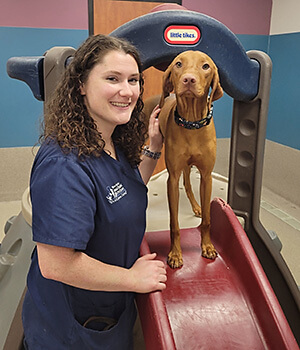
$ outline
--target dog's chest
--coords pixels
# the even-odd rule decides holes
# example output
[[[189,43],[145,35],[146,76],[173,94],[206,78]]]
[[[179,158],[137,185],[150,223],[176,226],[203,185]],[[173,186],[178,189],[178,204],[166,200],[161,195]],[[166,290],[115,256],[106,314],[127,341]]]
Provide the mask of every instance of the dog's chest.
[[[190,130],[176,124],[174,120],[170,119],[168,123],[166,128],[165,141],[165,146],[167,154],[180,158],[184,158],[190,164],[197,164],[201,158],[214,158],[216,151],[216,137],[215,130],[213,122],[209,125],[205,126],[200,129],[194,129]]]

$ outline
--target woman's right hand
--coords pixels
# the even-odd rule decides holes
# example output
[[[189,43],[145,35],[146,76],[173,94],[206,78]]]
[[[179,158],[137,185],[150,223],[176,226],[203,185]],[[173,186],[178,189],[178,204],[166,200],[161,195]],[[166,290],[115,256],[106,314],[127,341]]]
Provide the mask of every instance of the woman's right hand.
[[[147,293],[160,290],[164,290],[166,287],[166,283],[167,279],[166,270],[165,266],[163,262],[159,260],[155,260],[156,256],[156,252],[151,254],[147,254],[137,259],[133,266],[129,270],[132,277],[133,288],[135,292],[140,293]]]

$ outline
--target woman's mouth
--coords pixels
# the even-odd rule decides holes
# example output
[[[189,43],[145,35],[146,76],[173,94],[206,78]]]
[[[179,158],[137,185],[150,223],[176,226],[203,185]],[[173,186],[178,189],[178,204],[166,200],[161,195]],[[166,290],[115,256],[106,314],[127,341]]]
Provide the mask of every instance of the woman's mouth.
[[[111,102],[112,105],[116,107],[123,108],[129,107],[130,103],[130,102],[125,103],[123,102]]]

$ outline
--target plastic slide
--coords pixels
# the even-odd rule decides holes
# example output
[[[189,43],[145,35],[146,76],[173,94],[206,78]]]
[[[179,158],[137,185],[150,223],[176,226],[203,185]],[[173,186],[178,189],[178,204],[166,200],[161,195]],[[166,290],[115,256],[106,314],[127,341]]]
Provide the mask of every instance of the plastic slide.
[[[199,228],[181,229],[181,242],[183,253],[184,264],[182,268],[176,269],[167,268],[168,279],[166,291],[138,296],[137,300],[147,349],[175,349],[179,350],[208,349],[266,349],[295,350],[299,348],[283,312],[244,230],[231,208],[220,199],[214,199],[211,204],[212,227],[211,232],[212,240],[217,249],[219,254],[216,260],[209,260],[201,256]],[[169,231],[147,232],[141,248],[141,255],[151,252],[156,252],[161,260],[165,262],[170,246]]]

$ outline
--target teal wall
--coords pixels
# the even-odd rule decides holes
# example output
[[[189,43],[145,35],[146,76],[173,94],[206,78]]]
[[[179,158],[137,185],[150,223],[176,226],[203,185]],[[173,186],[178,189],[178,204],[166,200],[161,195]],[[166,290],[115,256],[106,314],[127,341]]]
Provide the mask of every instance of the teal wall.
[[[267,139],[300,150],[300,61],[300,33],[288,33],[290,34],[272,35],[270,38],[270,45],[269,54],[272,60],[273,65],[271,89],[268,121],[267,130]]]
[[[5,49],[0,50],[0,107],[0,147],[17,147],[30,146],[34,145],[37,141],[39,133],[39,126],[43,111],[43,103],[35,99],[30,89],[25,83],[18,80],[12,79],[6,74],[6,62],[10,57],[29,56],[41,56],[46,51],[54,46],[70,46],[77,48],[81,42],[87,38],[88,34],[88,30],[53,29],[33,28],[0,27],[0,46]]]

